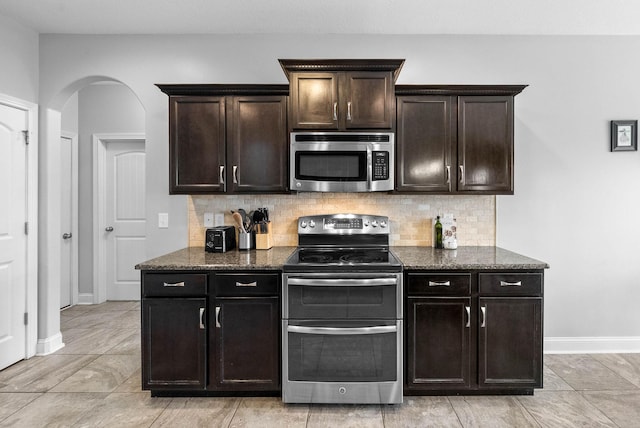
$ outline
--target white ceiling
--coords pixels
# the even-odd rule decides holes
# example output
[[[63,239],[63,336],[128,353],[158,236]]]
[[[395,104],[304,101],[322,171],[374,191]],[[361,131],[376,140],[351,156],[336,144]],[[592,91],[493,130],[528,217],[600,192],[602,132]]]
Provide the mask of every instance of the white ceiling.
[[[41,33],[100,34],[199,34],[212,33],[235,34],[281,34],[285,33],[330,34],[525,34],[548,35],[640,35],[640,1],[636,0],[0,0],[0,14]]]

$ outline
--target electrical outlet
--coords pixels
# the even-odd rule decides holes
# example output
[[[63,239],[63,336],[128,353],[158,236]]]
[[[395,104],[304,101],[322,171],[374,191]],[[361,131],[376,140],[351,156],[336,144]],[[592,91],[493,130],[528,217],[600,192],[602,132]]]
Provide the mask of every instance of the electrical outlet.
[[[168,213],[158,213],[158,227],[161,228],[168,228],[168,221],[169,223]]]
[[[213,213],[204,213],[204,227],[213,227],[214,225],[214,217]]]
[[[215,216],[214,225],[217,226],[223,226],[224,224],[224,214],[222,213],[216,213]]]

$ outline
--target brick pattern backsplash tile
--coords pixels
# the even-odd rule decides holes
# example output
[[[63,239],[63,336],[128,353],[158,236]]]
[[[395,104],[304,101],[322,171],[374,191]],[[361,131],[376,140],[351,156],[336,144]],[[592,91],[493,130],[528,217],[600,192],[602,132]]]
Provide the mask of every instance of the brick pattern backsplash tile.
[[[375,193],[301,193],[289,195],[240,195],[188,196],[189,224],[189,246],[203,246],[205,233],[204,220],[204,212],[224,214],[225,225],[234,225],[230,211],[242,208],[248,212],[261,207],[268,208],[272,226],[275,246],[297,246],[297,220],[299,216],[322,214],[346,213],[367,214],[388,216],[390,221],[390,243],[394,246],[432,246],[433,240],[432,226],[436,216],[446,213],[453,213],[457,220],[458,234],[458,245],[487,246],[495,245],[495,196],[487,195],[395,195]]]

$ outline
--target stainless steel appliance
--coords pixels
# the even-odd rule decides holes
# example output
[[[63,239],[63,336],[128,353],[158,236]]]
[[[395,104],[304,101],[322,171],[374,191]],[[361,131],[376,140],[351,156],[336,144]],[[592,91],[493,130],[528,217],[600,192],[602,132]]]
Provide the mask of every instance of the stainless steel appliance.
[[[366,215],[338,214],[334,215],[301,217],[298,221],[299,246],[285,263],[283,270],[283,401],[287,403],[402,403],[402,265],[389,250],[389,225],[387,217]]]
[[[358,133],[349,132],[293,132],[291,136],[290,165],[290,189],[298,191],[331,192],[360,192],[389,191],[394,189],[394,134],[386,132]]]

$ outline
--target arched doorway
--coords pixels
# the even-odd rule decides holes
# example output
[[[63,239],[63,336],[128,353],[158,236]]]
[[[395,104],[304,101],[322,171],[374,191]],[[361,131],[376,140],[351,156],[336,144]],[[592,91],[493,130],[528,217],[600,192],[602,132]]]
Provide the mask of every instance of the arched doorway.
[[[60,303],[62,294],[69,293],[71,305],[78,304],[99,303],[106,300],[106,292],[98,290],[95,280],[96,258],[94,248],[100,239],[108,239],[109,235],[97,233],[96,212],[94,181],[102,178],[94,171],[96,152],[94,135],[107,133],[117,140],[119,136],[126,135],[144,141],[145,111],[138,97],[127,85],[113,78],[102,76],[91,76],[73,82],[58,93],[46,109],[42,108],[41,125],[41,175],[48,177],[40,192],[40,236],[39,269],[39,327],[38,354],[47,354],[55,351],[64,345],[60,331]],[[61,137],[76,134],[78,140],[76,162],[71,168],[76,170],[77,184],[67,189],[69,181],[63,179],[68,173],[64,166],[63,159],[67,152],[63,148]],[[69,190],[77,194],[77,206],[62,207],[63,194]],[[63,251],[64,245],[72,243],[76,245],[77,259],[70,262]],[[77,235],[65,229],[68,213],[75,218]],[[69,292],[69,284],[63,284],[70,269],[72,278],[76,278]],[[133,165],[133,169],[144,169],[145,161]],[[71,233],[70,239],[63,239]],[[71,119],[67,115],[77,116]]]

